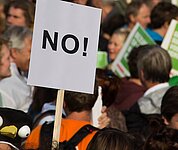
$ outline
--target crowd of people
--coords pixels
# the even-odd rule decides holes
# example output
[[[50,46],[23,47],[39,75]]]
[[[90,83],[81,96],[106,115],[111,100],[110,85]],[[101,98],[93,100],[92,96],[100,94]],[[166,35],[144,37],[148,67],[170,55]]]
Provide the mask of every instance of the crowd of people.
[[[43,150],[58,149],[99,150],[178,150],[178,84],[170,85],[172,64],[169,52],[160,46],[168,30],[169,25],[172,19],[178,20],[178,7],[174,5],[168,0],[101,0],[60,0],[102,9],[98,51],[103,51],[107,53],[108,65],[104,68],[96,68],[96,74],[94,90],[94,94],[90,94],[71,91],[64,91],[64,104],[62,112],[62,117],[59,143],[54,147],[52,142],[56,106],[57,95],[58,89],[27,85],[34,21],[36,0],[0,0],[0,149],[5,150]],[[112,71],[111,67],[136,23],[139,23],[156,44],[152,45],[140,45],[132,49],[127,58],[130,76],[119,77]],[[88,126],[93,124],[92,110],[99,98],[102,102],[101,114],[98,118],[98,127]]]

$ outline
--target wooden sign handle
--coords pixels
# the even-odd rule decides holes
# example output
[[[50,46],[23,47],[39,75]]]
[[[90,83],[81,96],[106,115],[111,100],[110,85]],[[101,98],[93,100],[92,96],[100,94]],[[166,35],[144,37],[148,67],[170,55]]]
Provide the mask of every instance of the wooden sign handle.
[[[52,150],[56,150],[59,145],[60,135],[61,122],[62,118],[63,100],[64,102],[64,90],[58,90],[57,98],[56,103],[55,119],[54,124],[53,134],[52,145]]]

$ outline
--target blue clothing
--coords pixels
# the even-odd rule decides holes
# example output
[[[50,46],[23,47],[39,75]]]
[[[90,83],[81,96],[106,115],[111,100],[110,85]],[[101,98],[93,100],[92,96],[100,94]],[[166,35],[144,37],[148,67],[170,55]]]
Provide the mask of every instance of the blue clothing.
[[[146,31],[149,35],[157,44],[161,45],[162,41],[163,41],[163,37],[158,33],[149,28],[147,28]]]

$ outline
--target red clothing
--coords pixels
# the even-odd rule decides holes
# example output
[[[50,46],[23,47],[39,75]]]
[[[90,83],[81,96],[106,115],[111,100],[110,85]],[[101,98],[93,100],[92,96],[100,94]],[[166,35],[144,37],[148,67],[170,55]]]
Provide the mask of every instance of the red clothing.
[[[139,98],[143,96],[143,95],[146,90],[146,88],[135,83],[128,80],[130,79],[126,78],[122,78],[120,83],[120,87],[117,94],[115,101],[113,104],[116,108],[122,111],[123,110],[128,110],[136,103]]]
[[[65,141],[65,140],[68,141],[81,127],[87,124],[90,124],[90,122],[75,120],[66,119],[62,119],[61,125],[60,138],[60,142]],[[27,139],[25,143],[25,149],[32,149],[30,150],[38,149],[39,147],[41,125],[40,125],[35,128]],[[94,132],[93,132],[85,137],[78,145],[78,150],[86,150],[88,144],[96,132],[95,130]]]

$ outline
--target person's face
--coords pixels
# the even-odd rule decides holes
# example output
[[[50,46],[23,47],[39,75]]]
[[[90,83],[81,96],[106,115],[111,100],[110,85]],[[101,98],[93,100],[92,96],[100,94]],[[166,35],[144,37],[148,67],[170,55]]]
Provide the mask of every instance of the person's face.
[[[29,37],[27,38],[25,38],[24,43],[24,48],[20,50],[14,50],[13,55],[14,62],[16,63],[17,67],[21,69],[23,71],[28,71],[29,67],[30,58],[31,48],[32,39]]]
[[[72,2],[79,4],[86,5],[87,1],[88,0],[75,0]]]
[[[123,45],[125,39],[122,35],[114,34],[110,37],[112,38],[110,39],[108,44],[109,56],[110,60],[113,61],[114,60],[121,49]]]
[[[168,126],[174,129],[178,129],[178,113],[174,115],[171,120],[168,124]]]
[[[137,16],[135,16],[135,23],[138,22],[142,25],[142,27],[146,29],[148,24],[151,22],[150,17],[150,8],[144,4],[143,4],[141,8],[139,10]]]
[[[1,53],[2,57],[0,63],[1,61],[0,66],[0,79],[2,79],[6,77],[9,77],[11,75],[10,68],[10,52],[7,46],[6,45],[2,45],[2,49]]]
[[[12,150],[10,146],[9,145],[4,143],[0,143],[0,150]]]
[[[10,7],[7,18],[7,23],[10,25],[25,26],[26,26],[26,20],[24,15],[24,11],[22,9],[18,8]]]

